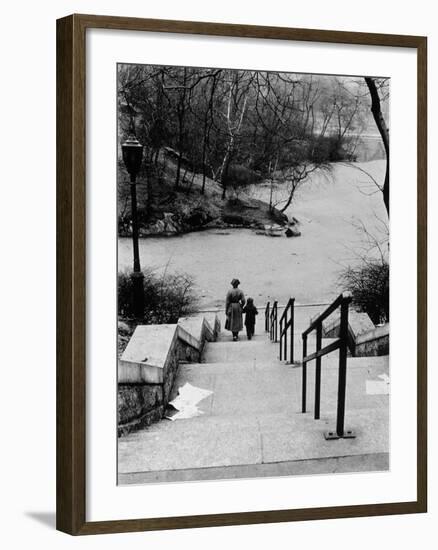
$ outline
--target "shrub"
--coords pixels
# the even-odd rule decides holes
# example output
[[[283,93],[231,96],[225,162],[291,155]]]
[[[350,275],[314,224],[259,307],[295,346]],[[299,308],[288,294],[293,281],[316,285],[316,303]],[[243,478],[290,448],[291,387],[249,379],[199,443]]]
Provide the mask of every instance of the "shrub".
[[[236,189],[248,186],[254,183],[259,183],[262,179],[260,174],[249,168],[243,165],[239,164],[230,164],[227,171],[226,180],[227,185]]]
[[[375,325],[376,324],[389,321],[389,263],[384,259],[377,261],[364,261],[355,267],[348,266],[342,272],[340,276],[340,283],[352,293],[353,299],[353,304],[357,306],[359,310],[367,313]]]
[[[355,160],[354,150],[354,145],[351,139],[345,138],[340,138],[337,136],[332,135],[328,136],[320,136],[312,145],[312,149],[307,155],[315,162],[329,162],[348,161],[350,162]]]
[[[144,271],[143,288],[144,288],[145,304],[144,314],[140,322],[144,324],[155,324],[176,323],[179,317],[185,316],[195,311],[196,299],[193,293],[194,280],[187,274],[169,274],[165,272],[161,277],[150,271]],[[134,317],[133,312],[133,285],[130,273],[125,271],[118,274],[118,310],[120,318],[129,320]]]

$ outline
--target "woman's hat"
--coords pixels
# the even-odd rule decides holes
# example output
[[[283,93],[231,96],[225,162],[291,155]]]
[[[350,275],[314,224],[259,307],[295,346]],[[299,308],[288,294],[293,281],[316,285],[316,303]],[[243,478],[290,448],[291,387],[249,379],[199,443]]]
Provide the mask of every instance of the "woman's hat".
[[[233,278],[230,284],[233,286],[241,284],[240,283],[240,281],[238,279],[234,278]]]

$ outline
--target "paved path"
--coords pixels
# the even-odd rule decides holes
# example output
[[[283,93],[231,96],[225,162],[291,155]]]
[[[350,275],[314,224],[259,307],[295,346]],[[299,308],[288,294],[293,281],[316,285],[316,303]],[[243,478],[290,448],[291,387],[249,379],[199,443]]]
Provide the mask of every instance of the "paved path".
[[[198,387],[211,390],[213,394],[199,403],[199,407],[204,414],[195,418],[173,421],[165,420],[119,439],[119,484],[151,482],[357,471],[384,470],[388,468],[388,395],[370,395],[366,393],[366,380],[379,380],[379,375],[388,374],[388,357],[349,358],[348,364],[346,429],[353,428],[357,433],[357,438],[326,442],[322,432],[334,428],[336,416],[337,374],[336,353],[323,360],[321,404],[321,420],[315,421],[312,414],[313,368],[309,368],[308,380],[308,413],[301,414],[301,367],[278,361],[278,345],[271,344],[263,332],[261,321],[255,338],[248,342],[244,337],[238,342],[231,342],[227,332],[216,342],[206,344],[202,363],[181,365],[174,387],[174,393],[187,382]]]

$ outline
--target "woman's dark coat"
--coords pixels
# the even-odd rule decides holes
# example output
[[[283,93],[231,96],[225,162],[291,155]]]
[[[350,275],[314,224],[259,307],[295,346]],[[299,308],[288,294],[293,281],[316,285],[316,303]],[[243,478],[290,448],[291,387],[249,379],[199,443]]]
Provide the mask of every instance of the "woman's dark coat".
[[[228,291],[226,298],[226,311],[227,319],[225,327],[228,330],[232,332],[238,332],[243,329],[243,324],[242,309],[245,304],[245,299],[244,294],[241,290],[237,288],[233,288]]]

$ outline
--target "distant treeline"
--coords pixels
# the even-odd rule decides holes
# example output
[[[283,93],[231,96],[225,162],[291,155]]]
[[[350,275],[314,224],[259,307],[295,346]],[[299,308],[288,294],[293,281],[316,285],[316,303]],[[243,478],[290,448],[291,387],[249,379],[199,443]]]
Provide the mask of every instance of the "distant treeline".
[[[363,78],[355,78],[239,70],[120,64],[118,69],[119,135],[120,141],[133,131],[145,147],[147,161],[152,165],[157,162],[163,150],[174,157],[176,165],[174,186],[177,190],[181,184],[183,170],[189,166],[191,170],[203,175],[202,193],[208,177],[222,184],[224,199],[229,184],[241,180],[243,185],[267,179],[287,183],[292,196],[297,187],[315,170],[327,167],[330,162],[341,160],[354,160],[361,133],[372,125],[369,95]]]

